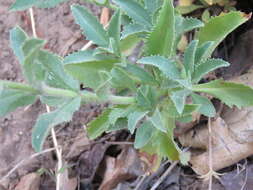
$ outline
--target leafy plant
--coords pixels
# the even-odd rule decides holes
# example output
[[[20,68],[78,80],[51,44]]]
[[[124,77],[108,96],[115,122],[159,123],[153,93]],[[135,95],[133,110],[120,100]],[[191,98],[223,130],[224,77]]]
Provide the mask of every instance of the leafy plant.
[[[19,61],[26,79],[26,84],[0,80],[0,116],[4,115],[20,106],[25,106],[33,103],[36,99],[40,99],[43,103],[55,108],[51,113],[42,114],[38,119],[33,129],[32,138],[32,145],[36,151],[41,151],[45,140],[51,128],[63,122],[70,121],[74,112],[78,110],[81,104],[85,104],[93,102],[100,103],[110,102],[110,106],[104,110],[102,114],[87,125],[88,134],[92,140],[107,132],[124,129],[128,129],[131,134],[135,134],[134,147],[152,154],[157,154],[160,158],[166,157],[172,160],[178,160],[181,156],[182,152],[174,141],[173,134],[176,121],[191,121],[193,112],[199,112],[208,117],[215,117],[215,108],[209,99],[199,94],[200,91],[209,94],[219,99],[229,106],[253,106],[253,89],[245,85],[232,83],[221,80],[217,80],[202,84],[198,84],[202,77],[217,68],[229,66],[227,62],[220,59],[211,58],[212,53],[221,41],[234,29],[248,20],[249,16],[243,13],[235,11],[212,18],[205,24],[194,18],[185,18],[175,12],[172,0],[147,0],[143,1],[127,0],[115,0],[113,5],[117,7],[107,29],[103,28],[96,18],[85,8],[79,5],[73,5],[71,9],[76,22],[80,27],[87,38],[98,46],[94,49],[76,52],[62,58],[43,49],[44,41],[39,39],[31,38],[18,26],[10,31],[10,40],[12,48]],[[196,31],[195,39],[189,43],[182,57],[177,55],[177,45],[182,35],[192,30]],[[141,54],[136,63],[132,62],[128,59],[129,51],[141,41],[145,42],[141,50]],[[18,10],[22,7],[27,8],[24,2],[30,1],[16,1],[24,4],[18,6],[14,4],[13,9]],[[80,90],[80,84],[93,89],[92,91]]]

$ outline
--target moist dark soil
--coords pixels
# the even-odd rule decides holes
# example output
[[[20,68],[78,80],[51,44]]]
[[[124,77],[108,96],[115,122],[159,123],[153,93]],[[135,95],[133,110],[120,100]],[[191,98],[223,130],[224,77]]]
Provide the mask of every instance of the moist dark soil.
[[[84,106],[74,115],[73,121],[56,127],[56,131],[58,142],[62,147],[63,151],[63,158],[65,165],[68,169],[67,178],[75,179],[77,181],[72,184],[67,180],[66,186],[62,190],[73,190],[77,189],[84,190],[101,189],[112,189],[111,183],[116,183],[114,189],[121,190],[135,189],[140,182],[140,177],[143,173],[137,152],[127,145],[123,143],[116,143],[119,141],[127,141],[130,137],[128,133],[124,131],[105,136],[95,141],[90,141],[86,136],[85,129],[85,125],[100,113],[106,105],[99,105],[93,104]],[[31,131],[38,115],[45,112],[46,108],[38,101],[34,105],[24,108],[20,108],[4,117],[0,118],[0,180],[13,168],[23,160],[25,160],[35,153],[31,145]],[[37,33],[40,38],[47,40],[45,48],[62,56],[64,56],[83,47],[87,42],[81,33],[78,26],[74,23],[70,10],[70,5],[74,3],[82,4],[88,7],[95,15],[100,16],[101,8],[76,0],[72,0],[51,9],[34,9]],[[20,66],[11,49],[9,43],[9,32],[14,26],[18,25],[22,27],[28,34],[32,35],[31,23],[28,11],[14,12],[9,12],[8,9],[14,0],[0,1],[0,79],[23,82],[24,80]],[[253,26],[251,20],[240,28],[225,40],[217,52],[217,56],[227,59],[233,64],[229,69],[220,71],[219,74],[225,78],[240,74],[249,68],[253,62]],[[51,151],[28,161],[0,183],[0,190],[9,190],[20,189],[20,183],[24,183],[24,176],[28,176],[28,174],[35,173],[39,176],[40,180],[35,190],[55,190],[55,177],[53,173],[57,164],[56,154]],[[248,158],[234,166],[226,169],[227,174],[219,180],[214,180],[213,190],[235,190],[240,189],[243,183],[247,190],[253,189],[253,172],[251,158]],[[161,190],[204,190],[208,189],[208,183],[199,179],[190,168],[178,165],[165,179],[158,188]],[[164,163],[157,172],[145,178],[139,189],[144,190],[148,190],[160,177],[168,167],[168,163]],[[253,4],[251,0],[238,1],[237,8],[244,11],[249,12],[253,10]],[[45,145],[44,150],[54,146],[50,136]],[[236,172],[237,167],[243,168],[240,173]],[[126,167],[128,171],[124,173],[122,168]],[[22,190],[34,190],[30,188]],[[121,166],[118,165],[114,163],[121,163]]]

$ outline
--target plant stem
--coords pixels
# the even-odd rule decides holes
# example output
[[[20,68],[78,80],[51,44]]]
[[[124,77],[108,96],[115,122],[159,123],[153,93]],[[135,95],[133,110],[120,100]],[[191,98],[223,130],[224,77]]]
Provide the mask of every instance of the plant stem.
[[[15,82],[3,80],[0,80],[0,85],[4,85],[2,86],[8,88],[12,89],[24,91],[29,92],[36,94],[39,94],[39,91],[30,86],[26,84]]]
[[[0,80],[0,85],[4,85],[3,86],[11,89],[20,90],[27,92],[30,92],[39,95],[67,98],[74,98],[78,96],[82,97],[83,102],[88,103],[95,103],[93,102],[100,103],[104,103],[109,102],[113,104],[131,104],[135,102],[135,101],[134,97],[118,96],[113,95],[109,95],[106,99],[102,99],[96,95],[97,94],[91,92],[85,91],[79,93],[71,90],[55,88],[44,85],[42,85],[42,89],[38,90],[26,84],[15,82],[10,81]]]

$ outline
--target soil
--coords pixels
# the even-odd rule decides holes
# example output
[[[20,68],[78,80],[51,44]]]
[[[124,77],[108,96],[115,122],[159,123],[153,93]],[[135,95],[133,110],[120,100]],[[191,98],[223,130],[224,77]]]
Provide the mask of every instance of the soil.
[[[86,136],[84,128],[84,124],[88,123],[91,119],[97,116],[106,105],[94,105],[85,105],[75,114],[72,122],[61,125],[56,128],[58,142],[63,148],[63,159],[68,169],[68,177],[76,180],[76,184],[72,186],[69,180],[65,183],[71,187],[65,190],[77,189],[86,190],[93,189],[97,189],[102,183],[103,189],[112,189],[110,181],[115,180],[121,182],[115,189],[120,190],[134,189],[140,181],[139,176],[143,174],[142,168],[140,168],[141,163],[137,157],[138,153],[130,148],[126,145],[111,145],[110,142],[120,140],[124,141],[128,138],[129,134],[124,131],[103,137],[96,141],[90,141]],[[25,160],[35,153],[31,146],[31,130],[39,114],[44,113],[46,109],[38,100],[34,105],[24,108],[20,108],[4,117],[0,119],[0,179],[4,176],[14,167],[23,160]],[[74,21],[70,11],[70,4],[79,3],[88,7],[95,15],[99,16],[100,12],[100,8],[86,3],[81,3],[77,0],[72,0],[67,3],[62,4],[56,8],[48,9],[34,9],[35,15],[37,33],[39,37],[47,40],[46,48],[53,52],[63,56],[79,49],[87,43]],[[9,33],[10,29],[17,25],[21,26],[28,34],[32,35],[31,25],[29,15],[27,11],[17,12],[9,12],[8,9],[14,0],[0,1],[0,79],[23,82],[22,72],[18,62],[13,54],[9,44]],[[49,152],[26,162],[7,178],[0,183],[0,190],[8,189],[9,190],[17,189],[23,181],[23,177],[35,172],[40,178],[40,182],[36,189],[43,190],[51,190],[55,189],[54,175],[52,175],[57,163],[56,157],[54,152]],[[188,189],[203,190],[207,189],[207,183],[199,179],[189,167],[177,166],[158,188],[161,190],[184,190]],[[220,180],[214,180],[213,189],[218,190],[232,190],[237,186],[232,184],[238,183],[242,184],[248,179],[244,184],[246,189],[250,190],[253,172],[252,166],[243,161],[237,166],[245,166],[244,170],[239,174],[235,172],[235,166],[226,169],[227,174]],[[241,63],[247,68],[253,60],[251,55],[253,46],[250,42],[253,32],[249,31],[248,37],[242,34],[242,40],[237,40],[239,45],[246,48],[237,50],[235,43],[231,48],[231,52],[229,52],[229,61],[235,64]],[[139,189],[145,190],[151,188],[153,184],[157,181],[167,168],[169,164],[163,164],[157,172],[145,178]],[[239,64],[228,70],[221,72],[224,77],[230,77],[233,72],[235,74],[243,66]],[[238,36],[250,29],[252,25],[247,24],[247,26],[243,26],[236,34]],[[53,147],[51,138],[49,137],[45,145],[44,149]],[[250,9],[245,2],[237,6],[241,9]],[[243,56],[237,56],[239,50],[242,51]],[[129,155],[137,159],[133,160],[127,159]],[[121,168],[127,167],[127,172]],[[114,176],[121,176],[120,180]],[[247,162],[251,163],[250,157]],[[108,174],[108,170],[111,175],[102,175]],[[224,57],[221,53],[220,56]]]

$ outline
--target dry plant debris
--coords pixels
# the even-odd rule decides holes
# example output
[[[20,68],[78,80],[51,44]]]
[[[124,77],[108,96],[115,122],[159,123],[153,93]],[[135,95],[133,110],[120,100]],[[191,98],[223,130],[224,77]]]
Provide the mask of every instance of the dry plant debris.
[[[212,137],[213,147],[213,169],[216,171],[226,167],[232,165],[245,158],[253,154],[253,139],[252,141],[253,133],[253,107],[244,108],[240,109],[236,108],[228,108],[226,107],[220,117],[211,122],[211,125],[213,133]],[[180,136],[179,139],[183,146],[205,149],[207,151],[201,154],[193,156],[190,161],[192,167],[197,173],[201,175],[206,174],[209,170],[209,166],[208,162],[209,158],[208,149],[208,131],[207,126],[203,125],[198,127],[198,130],[192,130]],[[230,81],[246,84],[253,87],[253,74],[252,70],[248,73],[233,79]]]

